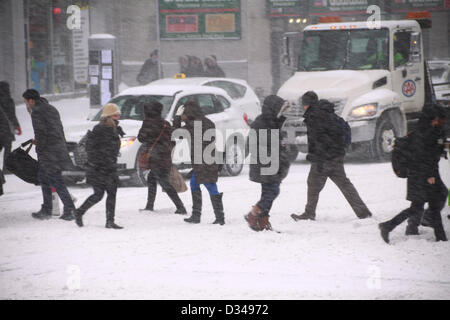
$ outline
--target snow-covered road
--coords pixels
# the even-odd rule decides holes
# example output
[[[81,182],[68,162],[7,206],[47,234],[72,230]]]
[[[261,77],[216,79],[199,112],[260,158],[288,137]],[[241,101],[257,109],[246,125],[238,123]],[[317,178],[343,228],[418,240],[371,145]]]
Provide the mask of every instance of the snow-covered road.
[[[105,229],[104,200],[87,213],[84,228],[80,229],[74,223],[59,220],[39,221],[31,218],[30,213],[40,208],[41,194],[39,187],[29,185],[10,175],[6,176],[5,195],[0,198],[0,299],[302,299],[450,299],[450,243],[434,242],[433,229],[421,227],[421,236],[404,236],[405,224],[397,228],[391,235],[392,245],[387,245],[380,239],[377,222],[390,218],[410,204],[405,200],[406,180],[397,178],[393,175],[390,163],[365,163],[354,161],[346,164],[347,173],[374,215],[373,219],[358,220],[335,185],[329,181],[321,194],[316,221],[294,222],[290,217],[291,213],[302,212],[306,199],[306,179],[310,165],[300,155],[282,185],[280,197],[275,201],[271,216],[272,225],[283,233],[267,232],[252,232],[242,217],[258,199],[259,185],[248,181],[248,167],[239,177],[220,177],[219,190],[224,193],[226,226],[210,225],[214,218],[209,199],[205,199],[201,225],[190,225],[181,220],[185,217],[173,214],[174,209],[166,194],[158,193],[154,213],[142,213],[137,210],[146,204],[146,188],[119,188],[117,203],[117,222],[126,228],[118,231]],[[66,129],[84,117],[86,98],[55,104],[60,109]],[[24,136],[16,142],[21,142],[32,133],[28,113],[19,105],[17,114],[24,128]],[[69,189],[78,199],[78,206],[91,193],[91,189],[78,186]],[[441,160],[441,174],[446,184],[450,186],[450,168],[448,160]],[[442,214],[446,231],[450,236],[449,206]],[[180,195],[187,208],[191,207],[190,192]],[[73,110],[75,105],[82,105],[81,110]]]

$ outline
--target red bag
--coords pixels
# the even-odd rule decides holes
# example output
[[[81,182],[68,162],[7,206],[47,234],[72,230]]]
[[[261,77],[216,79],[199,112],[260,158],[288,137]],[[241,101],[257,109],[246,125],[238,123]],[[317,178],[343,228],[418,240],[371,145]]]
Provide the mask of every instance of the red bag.
[[[141,170],[149,170],[150,168],[151,151],[152,151],[157,143],[160,139],[166,127],[166,123],[164,123],[163,130],[162,128],[161,132],[158,137],[153,144],[148,150],[144,151],[141,152],[138,157],[138,165]]]

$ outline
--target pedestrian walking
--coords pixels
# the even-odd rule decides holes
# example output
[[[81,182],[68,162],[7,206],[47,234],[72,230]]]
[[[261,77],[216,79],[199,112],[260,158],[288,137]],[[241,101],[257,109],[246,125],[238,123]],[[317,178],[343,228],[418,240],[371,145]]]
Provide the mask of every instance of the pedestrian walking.
[[[150,58],[146,60],[139,73],[137,77],[137,80],[140,85],[145,85],[160,78],[159,73],[159,68],[158,63],[159,65],[158,54],[158,50],[153,50],[150,55]]]
[[[282,142],[281,128],[286,118],[281,114],[289,108],[289,104],[279,97],[275,95],[269,95],[264,101],[262,108],[262,114],[258,116],[251,125],[255,139],[252,143],[257,146],[254,148],[250,147],[251,153],[251,160],[249,177],[251,181],[261,184],[261,197],[257,204],[253,206],[251,212],[244,216],[250,227],[253,231],[272,230],[271,224],[269,221],[269,213],[272,207],[274,201],[278,196],[280,192],[280,185],[282,181],[287,175],[289,170],[290,164],[285,145]],[[274,174],[265,173],[263,169],[267,169],[274,166]],[[272,135],[278,138],[276,145],[272,145]],[[261,161],[261,157],[269,157],[271,162]]]
[[[4,150],[3,170],[5,170],[4,166],[6,158],[11,154],[12,143],[15,139],[14,135],[21,135],[22,133],[21,127],[17,119],[15,109],[15,105],[14,101],[11,96],[9,83],[5,81],[0,81],[0,108],[3,113],[0,117],[2,117],[0,120],[0,134],[1,144]],[[6,121],[3,119],[6,115]],[[1,152],[1,146],[0,149]]]
[[[381,236],[386,243],[389,243],[389,235],[392,230],[404,221],[409,218],[406,233],[407,235],[418,234],[418,226],[424,213],[424,205],[428,202],[428,226],[431,226],[434,230],[436,241],[447,241],[446,234],[442,224],[441,211],[444,207],[447,201],[448,191],[439,174],[439,164],[440,158],[443,153],[443,133],[440,119],[441,120],[445,118],[445,114],[441,108],[432,104],[427,104],[424,107],[416,129],[412,132],[408,134],[408,148],[412,157],[408,163],[407,188],[407,200],[411,202],[411,206],[401,212],[392,219],[379,224]]]
[[[118,187],[117,164],[117,160],[121,144],[120,135],[124,135],[123,131],[118,125],[118,120],[121,114],[118,106],[114,104],[106,104],[102,111],[100,122],[88,134],[86,145],[87,156],[88,160],[87,165],[87,181],[93,188],[94,193],[76,210],[76,223],[79,227],[83,227],[83,216],[85,212],[101,200],[106,192],[107,193],[106,206],[106,223],[105,227],[109,229],[120,229],[124,228],[115,223],[116,196]]]
[[[40,97],[39,93],[33,89],[29,89],[22,93],[27,109],[31,114],[32,122],[34,133],[34,140],[39,166],[38,178],[41,186],[43,197],[43,203],[40,211],[31,214],[35,219],[47,219],[51,218],[52,212],[52,195],[51,186],[55,189],[57,193],[64,205],[63,214],[60,219],[69,221],[74,219],[75,206],[64,182],[61,174],[63,170],[70,167],[72,163],[68,153],[67,145],[62,124],[59,113],[55,107],[49,104],[45,98]]]
[[[206,162],[204,156],[205,150],[210,144],[214,146],[215,138],[210,141],[204,141],[203,137],[206,131],[211,130],[215,130],[215,126],[212,121],[206,118],[197,101],[191,100],[184,105],[179,107],[174,118],[173,124],[174,128],[183,128],[190,134],[190,149],[191,161],[193,169],[191,173],[190,185],[193,205],[192,216],[183,220],[189,223],[200,223],[202,207],[202,193],[199,185],[204,185],[208,191],[215,215],[215,220],[213,224],[225,225],[223,202],[222,201],[223,193],[219,193],[217,185],[218,177],[218,167],[217,163]],[[201,138],[194,135],[196,126],[201,128]],[[196,162],[195,152],[201,152],[200,162]],[[215,146],[210,155],[215,158]],[[181,126],[182,120],[186,125]]]
[[[204,75],[206,77],[226,77],[225,73],[221,67],[217,65],[217,59],[215,55],[212,55],[204,59],[205,70]]]
[[[176,209],[175,214],[187,214],[185,207],[174,188],[169,181],[169,176],[172,165],[172,151],[174,143],[171,139],[173,129],[169,122],[165,121],[161,116],[163,108],[163,104],[155,101],[143,105],[145,116],[143,123],[138,135],[138,139],[147,150],[151,148],[150,155],[150,161],[149,165],[150,169],[147,178],[148,191],[146,208],[142,210],[150,211],[154,211],[154,204],[157,192],[157,184],[158,182],[175,205]]]
[[[358,218],[362,219],[372,217],[371,213],[360,197],[352,182],[347,178],[343,163],[345,154],[344,131],[334,112],[334,105],[327,100],[318,100],[317,94],[312,91],[308,91],[302,97],[301,102],[305,110],[304,116],[307,129],[308,147],[308,151],[307,160],[311,162],[311,166],[307,181],[307,202],[304,213],[299,215],[293,213],[291,216],[295,221],[302,220],[315,220],[316,214],[316,209],[320,193],[329,177],[334,182],[343,194]]]

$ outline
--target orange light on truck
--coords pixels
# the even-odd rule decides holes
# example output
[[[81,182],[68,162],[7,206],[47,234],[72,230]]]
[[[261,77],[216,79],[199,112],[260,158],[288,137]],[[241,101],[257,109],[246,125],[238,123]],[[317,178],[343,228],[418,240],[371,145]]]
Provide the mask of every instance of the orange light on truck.
[[[427,19],[431,18],[430,12],[426,11],[423,11],[419,12],[408,12],[406,16],[407,19]]]

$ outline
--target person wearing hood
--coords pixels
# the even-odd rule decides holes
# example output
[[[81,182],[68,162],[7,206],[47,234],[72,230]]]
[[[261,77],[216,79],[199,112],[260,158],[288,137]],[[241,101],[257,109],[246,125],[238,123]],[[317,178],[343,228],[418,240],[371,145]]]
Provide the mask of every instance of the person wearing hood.
[[[57,193],[64,205],[64,210],[63,214],[60,218],[68,221],[73,220],[74,216],[75,208],[73,201],[62,178],[62,171],[73,166],[68,151],[63,127],[59,113],[55,107],[49,104],[45,98],[40,97],[40,93],[33,89],[28,89],[23,94],[24,101],[31,116],[34,133],[34,142],[38,159],[39,166],[38,177],[41,187],[43,195],[43,204],[40,211],[32,214],[32,217],[42,220],[51,218],[52,212],[52,194],[51,187],[55,188]]]
[[[138,135],[138,140],[148,149],[152,148],[150,155],[150,170],[147,177],[148,192],[146,208],[141,211],[154,211],[154,204],[157,192],[157,184],[158,182],[176,206],[175,214],[188,214],[183,203],[175,190],[169,181],[169,175],[172,165],[171,155],[174,144],[171,140],[172,132],[172,128],[169,122],[165,121],[161,116],[163,108],[162,104],[156,101],[151,102],[143,105],[145,116],[143,123]]]
[[[308,91],[301,97],[301,102],[305,110],[304,119],[307,128],[308,148],[308,154],[306,159],[311,162],[311,166],[307,181],[307,202],[304,213],[299,215],[293,213],[291,216],[295,221],[302,220],[315,220],[316,213],[316,209],[320,193],[324,187],[328,177],[336,184],[352,208],[358,218],[363,219],[373,216],[370,211],[361,199],[355,187],[346,175],[344,167],[345,146],[342,142],[342,136],[341,129],[336,123],[334,111],[334,104],[324,99],[319,101],[316,93],[312,91]]]
[[[448,190],[441,178],[439,172],[439,162],[444,150],[442,128],[443,120],[445,116],[444,110],[439,106],[427,103],[424,107],[416,129],[408,134],[409,148],[412,152],[412,158],[408,165],[407,188],[407,200],[411,202],[410,207],[404,210],[390,220],[379,224],[381,236],[386,243],[389,243],[389,233],[405,220],[409,218],[406,232],[407,235],[418,234],[418,226],[424,212],[424,206],[427,202],[429,206],[427,210],[429,224],[434,230],[436,241],[447,241],[446,234],[442,224],[441,211],[444,207],[448,196]]]
[[[226,77],[225,73],[222,69],[222,68],[218,66],[217,61],[216,55],[212,55],[204,59],[204,64],[206,68],[204,74],[205,77],[222,77],[220,78]]]
[[[140,85],[145,85],[151,82],[159,79],[159,68],[158,63],[159,65],[158,56],[158,50],[153,50],[150,55],[150,58],[146,60],[139,73],[137,77],[137,80]]]
[[[272,230],[269,220],[269,213],[272,207],[274,201],[278,196],[280,192],[280,184],[287,175],[290,167],[290,163],[286,148],[282,141],[281,129],[286,118],[282,114],[290,107],[289,103],[278,96],[271,95],[265,98],[262,108],[262,112],[251,125],[252,135],[250,150],[251,158],[249,177],[251,181],[261,184],[261,195],[260,199],[248,214],[244,216],[250,228],[255,231]],[[272,145],[273,137],[275,137],[276,144]],[[271,161],[265,161],[266,156]]]
[[[113,103],[109,103],[103,107],[100,121],[89,134],[86,142],[87,160],[87,171],[86,175],[88,184],[92,185],[94,193],[76,210],[75,217],[76,224],[80,227],[83,227],[83,216],[87,210],[102,200],[105,192],[107,193],[106,206],[106,223],[105,227],[109,229],[120,229],[124,228],[115,223],[115,218],[116,196],[118,186],[117,167],[117,160],[121,145],[120,136],[125,135],[119,124],[118,120],[121,114],[119,107]]]
[[[4,147],[4,151],[3,170],[5,161],[11,152],[12,143],[15,139],[14,135],[21,135],[22,133],[21,127],[17,119],[15,109],[15,105],[14,101],[11,97],[10,88],[9,83],[5,81],[0,81],[0,112],[4,113],[0,117],[0,152]],[[6,117],[6,121],[2,118]]]
[[[210,142],[203,139],[206,131],[215,130],[215,124],[204,115],[197,101],[189,100],[185,105],[179,107],[174,118],[173,124],[174,128],[181,128],[185,129],[189,135],[190,152],[192,168],[190,183],[193,204],[191,217],[184,219],[187,223],[200,223],[202,206],[202,192],[199,185],[204,185],[209,193],[215,216],[214,224],[225,225],[223,202],[222,201],[223,193],[219,193],[217,185],[219,168],[215,160],[211,163],[204,158],[205,152],[207,148],[211,157],[215,159],[215,139],[213,136]],[[200,138],[197,132],[201,125]],[[197,159],[196,153],[200,153],[200,159]],[[182,122],[186,123],[182,128]],[[210,150],[210,146],[214,147]]]
[[[204,77],[205,75],[203,64],[201,59],[195,56],[189,56],[189,62],[188,71],[186,74],[187,77]]]

